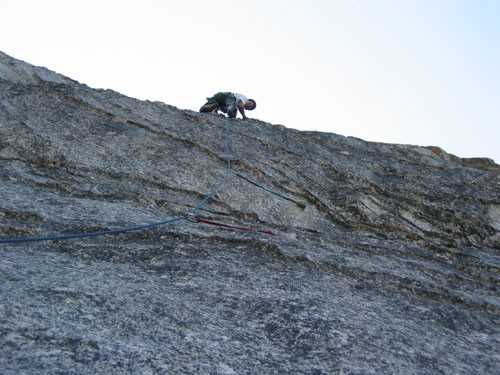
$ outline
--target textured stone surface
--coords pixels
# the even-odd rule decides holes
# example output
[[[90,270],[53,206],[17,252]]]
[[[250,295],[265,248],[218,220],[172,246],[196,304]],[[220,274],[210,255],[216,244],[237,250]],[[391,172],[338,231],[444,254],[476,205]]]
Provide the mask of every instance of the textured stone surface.
[[[436,147],[373,143],[334,134],[298,131],[252,119],[229,122],[232,170],[305,205],[305,209],[269,193],[232,174],[215,196],[198,213],[205,218],[228,224],[282,232],[281,237],[182,221],[144,231],[64,241],[0,244],[0,367],[5,374],[186,373],[235,374],[275,373],[416,374],[498,373],[500,338],[500,167],[488,159],[462,159]],[[0,238],[99,231],[160,221],[185,215],[201,202],[226,173],[225,117],[183,110],[161,103],[136,100],[108,90],[95,90],[42,68],[35,67],[0,54]]]

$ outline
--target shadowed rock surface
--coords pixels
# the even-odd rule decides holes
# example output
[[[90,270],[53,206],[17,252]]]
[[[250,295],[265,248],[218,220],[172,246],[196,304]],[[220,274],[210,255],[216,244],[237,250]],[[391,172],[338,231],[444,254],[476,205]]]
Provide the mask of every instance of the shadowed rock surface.
[[[74,240],[0,244],[0,366],[3,374],[63,373],[67,374],[178,373],[215,374],[299,373],[314,374],[498,374],[500,338],[500,167],[487,158],[462,159],[437,148],[375,143],[334,134],[298,131],[252,119],[231,121],[228,128],[233,172],[218,192],[197,213],[205,219],[263,230],[281,231],[281,236],[218,227],[184,220],[146,230]],[[0,53],[0,239],[99,231],[163,221],[190,213],[226,174],[225,117],[177,109],[162,103],[136,100],[109,90],[96,90],[42,68],[35,67]],[[236,173],[305,205],[301,208],[238,177]]]

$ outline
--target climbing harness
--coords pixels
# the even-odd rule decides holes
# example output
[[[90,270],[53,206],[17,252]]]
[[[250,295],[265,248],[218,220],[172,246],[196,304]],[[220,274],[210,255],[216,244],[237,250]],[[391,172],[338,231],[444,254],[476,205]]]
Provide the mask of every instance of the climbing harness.
[[[0,243],[21,243],[41,241],[66,240],[80,238],[93,237],[123,233],[125,232],[138,231],[185,220],[196,223],[200,223],[233,229],[263,233],[278,236],[280,235],[280,231],[276,232],[269,230],[263,230],[232,225],[208,220],[202,218],[196,214],[217,192],[228,179],[230,176],[232,169],[230,157],[229,126],[231,120],[227,117],[225,127],[226,168],[225,175],[205,198],[190,212],[183,216],[176,217],[161,221],[143,225],[125,227],[104,231],[55,235],[39,237],[19,237],[0,239]],[[304,209],[305,205],[292,199],[275,192],[254,182],[235,171],[236,175],[246,181],[275,195],[292,202]]]

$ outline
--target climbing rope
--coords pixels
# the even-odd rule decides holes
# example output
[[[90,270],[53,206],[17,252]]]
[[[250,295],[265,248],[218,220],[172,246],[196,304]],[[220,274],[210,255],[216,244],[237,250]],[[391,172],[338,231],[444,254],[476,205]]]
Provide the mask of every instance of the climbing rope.
[[[248,182],[253,185],[258,187],[285,200],[292,202],[300,207],[300,208],[305,209],[307,206],[303,203],[292,199],[274,191],[255,182],[237,172],[234,172],[236,176]]]
[[[111,230],[83,233],[76,233],[56,235],[52,235],[40,237],[23,237],[0,239],[0,243],[20,243],[57,240],[66,240],[79,238],[94,237],[121,233],[133,231],[138,231],[185,220],[202,208],[208,201],[220,188],[229,177],[231,170],[229,136],[229,127],[230,121],[228,117],[225,126],[225,133],[226,155],[227,166],[225,175],[212,191],[189,213],[183,216],[171,218],[166,220],[143,225],[119,228]]]
[[[0,243],[21,243],[41,241],[66,240],[80,238],[93,237],[116,234],[127,232],[143,230],[176,222],[185,220],[197,223],[201,223],[233,229],[239,230],[256,232],[279,236],[280,232],[274,232],[270,230],[263,230],[226,224],[205,219],[196,214],[217,192],[228,179],[230,176],[232,169],[230,157],[230,152],[229,129],[230,119],[227,117],[225,125],[226,170],[224,176],[206,197],[192,210],[183,216],[176,217],[161,221],[148,224],[120,228],[104,231],[100,231],[84,233],[78,233],[55,235],[36,237],[20,237],[0,239]],[[235,171],[236,176],[264,190],[281,198],[296,204],[304,210],[306,206],[302,203],[294,200],[256,183]]]
[[[14,238],[0,239],[0,243],[21,243],[42,241],[63,240],[75,239],[78,238],[93,237],[116,234],[133,231],[137,231],[151,228],[172,223],[183,220],[185,220],[185,217],[176,217],[171,219],[167,220],[143,225],[119,228],[111,230],[94,232],[84,233],[79,233],[60,235],[53,235],[42,237],[22,237]]]
[[[221,180],[207,196],[189,213],[185,217],[193,215],[199,210],[207,203],[209,199],[211,199],[222,186],[226,182],[230,175],[232,167],[231,168],[230,151],[229,136],[228,134],[230,119],[226,117],[225,134],[226,160],[226,171],[224,176]]]

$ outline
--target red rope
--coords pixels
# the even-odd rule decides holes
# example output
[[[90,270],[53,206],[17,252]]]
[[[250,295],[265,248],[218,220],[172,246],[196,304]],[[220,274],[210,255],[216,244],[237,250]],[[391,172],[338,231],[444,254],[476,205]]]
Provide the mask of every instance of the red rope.
[[[263,230],[252,228],[233,225],[203,219],[198,216],[190,216],[192,217],[188,220],[198,223],[203,223],[216,226],[245,231],[250,231],[268,234],[271,235],[280,236],[281,232],[280,231],[276,232],[269,230]]]

